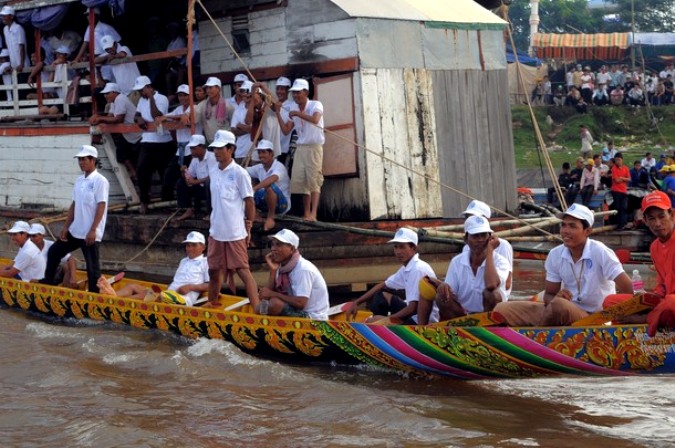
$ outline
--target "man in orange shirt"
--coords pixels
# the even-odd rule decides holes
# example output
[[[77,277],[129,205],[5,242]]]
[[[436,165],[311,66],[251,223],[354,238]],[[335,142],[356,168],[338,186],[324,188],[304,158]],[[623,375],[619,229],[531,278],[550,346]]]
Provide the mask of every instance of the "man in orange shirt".
[[[611,192],[613,199],[613,206],[617,213],[617,230],[623,229],[627,223],[627,194],[628,184],[631,180],[629,168],[623,165],[623,157],[621,153],[617,153],[614,158],[614,165],[611,169],[612,184],[611,188]]]

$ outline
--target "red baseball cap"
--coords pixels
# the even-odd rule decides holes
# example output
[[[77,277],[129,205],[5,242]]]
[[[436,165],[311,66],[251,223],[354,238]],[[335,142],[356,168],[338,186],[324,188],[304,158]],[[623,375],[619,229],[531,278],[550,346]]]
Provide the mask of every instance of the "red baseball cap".
[[[672,208],[670,197],[665,193],[661,191],[654,191],[644,196],[642,200],[641,207],[642,212],[645,212],[648,208],[652,207],[656,207],[664,210],[668,210]]]

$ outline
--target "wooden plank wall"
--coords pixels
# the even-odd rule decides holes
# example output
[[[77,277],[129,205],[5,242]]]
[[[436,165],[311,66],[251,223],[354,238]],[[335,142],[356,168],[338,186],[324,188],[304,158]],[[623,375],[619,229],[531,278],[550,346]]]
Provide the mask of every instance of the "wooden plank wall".
[[[508,101],[508,83],[506,70],[483,71],[479,70],[437,70],[431,72],[434,86],[434,101],[436,109],[436,124],[440,177],[450,187],[470,195],[502,210],[513,211],[517,206],[516,180],[510,108]],[[464,210],[470,199],[448,189],[442,189],[443,217],[457,217]]]
[[[430,98],[432,89],[431,81],[426,70],[420,69],[362,69],[361,74],[361,94],[363,98],[364,143],[372,152],[366,152],[367,186],[371,219],[417,218],[436,217],[441,215],[440,191],[438,185],[411,171],[415,171],[433,178],[438,176],[438,161],[436,143],[434,136],[434,105]],[[402,167],[383,159],[379,155],[398,162]]]
[[[38,136],[0,137],[0,206],[18,208],[47,208],[66,209],[70,206],[74,182],[81,172],[74,156],[81,145],[90,143],[91,137],[87,133],[61,136]],[[100,155],[100,169],[110,182],[110,203],[120,202],[124,196],[107,157]]]

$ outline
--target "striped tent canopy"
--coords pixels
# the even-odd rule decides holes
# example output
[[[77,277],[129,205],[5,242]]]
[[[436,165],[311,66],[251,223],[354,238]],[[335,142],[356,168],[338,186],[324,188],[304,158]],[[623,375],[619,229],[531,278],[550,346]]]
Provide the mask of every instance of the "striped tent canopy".
[[[533,40],[533,46],[536,50],[538,57],[549,59],[586,60],[619,60],[625,57],[629,44],[629,33],[581,34],[570,34],[536,33]]]

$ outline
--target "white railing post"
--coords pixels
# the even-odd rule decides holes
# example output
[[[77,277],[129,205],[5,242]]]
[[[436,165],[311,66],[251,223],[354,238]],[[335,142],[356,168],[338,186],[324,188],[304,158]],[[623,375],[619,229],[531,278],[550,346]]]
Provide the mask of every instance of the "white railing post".
[[[14,115],[19,115],[19,99],[18,78],[18,74],[16,70],[12,68],[12,80],[13,86],[12,90],[13,94],[12,96],[13,106]]]

